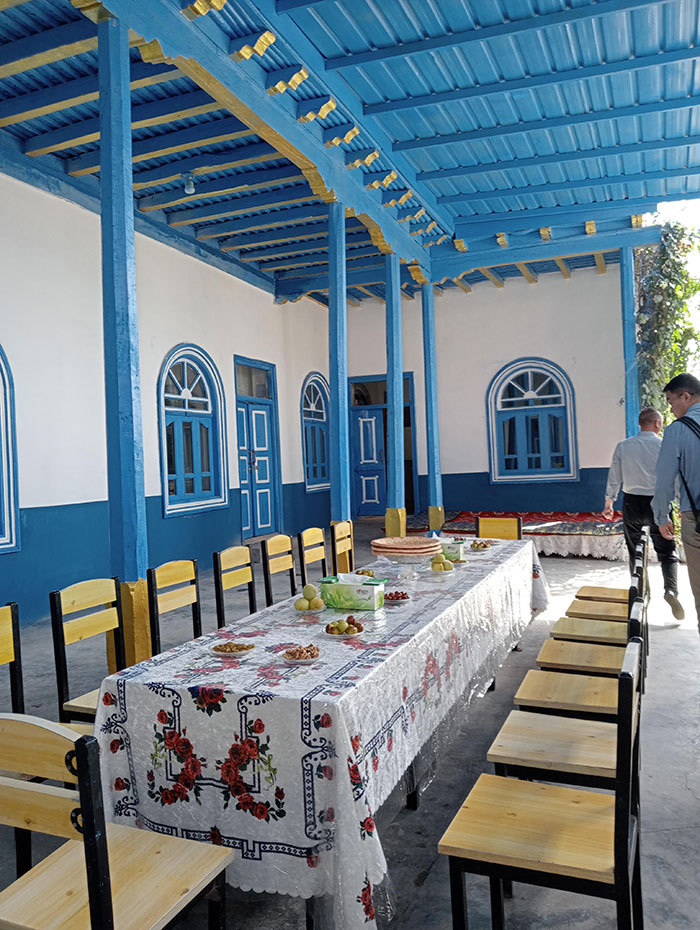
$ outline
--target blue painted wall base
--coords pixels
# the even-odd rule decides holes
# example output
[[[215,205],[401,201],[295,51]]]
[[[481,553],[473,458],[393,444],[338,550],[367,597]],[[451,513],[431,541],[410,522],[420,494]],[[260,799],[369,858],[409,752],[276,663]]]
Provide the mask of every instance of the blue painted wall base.
[[[108,503],[104,501],[60,506],[20,509],[20,526],[21,550],[0,555],[0,605],[12,600],[18,601],[21,625],[47,619],[49,613],[49,592],[89,578],[112,576],[115,572],[110,556]],[[202,572],[212,569],[212,551],[241,543],[240,497],[238,489],[231,489],[228,507],[164,519],[161,497],[146,498],[149,549],[148,566],[156,566],[172,559],[197,558]],[[330,491],[308,493],[302,482],[283,486],[283,532],[292,534],[311,526],[330,527]]]
[[[608,468],[582,468],[577,481],[535,482],[519,484],[491,484],[487,473],[442,474],[444,506],[446,510],[485,511],[507,511],[530,512],[535,511],[600,512],[604,504],[604,493]],[[427,475],[420,475],[421,499],[426,500],[428,485]]]

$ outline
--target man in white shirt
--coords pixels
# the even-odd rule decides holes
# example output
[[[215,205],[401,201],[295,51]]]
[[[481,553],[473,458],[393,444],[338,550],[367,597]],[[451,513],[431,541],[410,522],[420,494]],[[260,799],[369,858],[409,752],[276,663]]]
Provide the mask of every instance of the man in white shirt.
[[[640,431],[638,435],[620,442],[615,448],[605,492],[606,497],[603,517],[609,521],[613,515],[613,503],[622,487],[623,495],[623,528],[631,564],[644,527],[649,526],[651,538],[661,566],[664,581],[665,599],[669,604],[676,620],[684,619],[684,610],[678,599],[677,574],[678,558],[674,540],[665,538],[661,533],[652,513],[651,503],[655,489],[655,470],[662,443],[660,436],[663,426],[662,414],[654,408],[649,407],[640,411],[639,420]]]

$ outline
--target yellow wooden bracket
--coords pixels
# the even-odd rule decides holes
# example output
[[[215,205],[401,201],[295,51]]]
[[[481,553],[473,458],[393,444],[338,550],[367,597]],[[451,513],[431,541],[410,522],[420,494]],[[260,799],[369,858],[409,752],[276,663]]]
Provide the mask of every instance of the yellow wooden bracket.
[[[359,128],[354,124],[346,123],[339,126],[329,128],[324,130],[323,139],[325,146],[329,148],[340,145],[342,143],[348,143],[359,134]]]
[[[631,215],[631,224],[633,228],[641,228],[642,226],[643,218],[642,214]]]
[[[571,272],[569,266],[563,258],[555,258],[555,262],[562,274],[565,279],[571,279]]]
[[[414,281],[418,284],[427,284],[428,280],[423,271],[423,270],[416,260],[412,262],[408,263],[408,269]]]
[[[110,15],[99,0],[71,0],[72,5],[86,16],[87,18],[96,23],[107,20]]]
[[[597,270],[599,275],[605,274],[607,269],[603,253],[601,252],[595,252],[594,255]]]
[[[365,149],[354,152],[346,153],[345,160],[346,168],[351,169],[357,168],[362,166],[369,167],[379,156],[379,151],[376,149]]]
[[[595,235],[597,230],[596,229],[596,225],[595,221],[585,221],[585,231],[587,235]]]
[[[368,189],[379,189],[379,187],[387,187],[398,177],[397,172],[392,170],[383,176],[380,174],[375,177],[364,186]]]
[[[456,238],[452,241],[456,250],[463,253],[468,251],[468,248],[464,240],[460,238]]]
[[[471,286],[459,276],[453,280],[455,285],[461,289],[466,295],[472,292]]]
[[[505,232],[500,232],[496,234],[497,244],[502,248],[508,248],[509,246],[507,235]]]
[[[410,190],[399,190],[392,192],[388,192],[384,196],[383,206],[387,207],[390,206],[403,206],[413,195],[413,191],[409,189]]]
[[[336,109],[337,104],[334,98],[330,96],[322,97],[298,102],[297,110],[297,120],[302,123],[312,122],[316,119],[324,119],[331,112]]]
[[[540,227],[539,231],[542,241],[551,241],[552,235],[551,227]]]
[[[296,65],[269,73],[265,78],[267,95],[272,96],[283,93],[287,90],[296,90],[309,76],[307,69],[301,65]]]
[[[262,56],[265,52],[276,40],[275,34],[268,30],[251,35],[231,40],[229,51],[230,56],[237,62],[248,60],[255,54]]]
[[[200,16],[205,15],[212,10],[221,11],[228,0],[193,0],[182,8],[182,13],[188,20],[192,21]]]

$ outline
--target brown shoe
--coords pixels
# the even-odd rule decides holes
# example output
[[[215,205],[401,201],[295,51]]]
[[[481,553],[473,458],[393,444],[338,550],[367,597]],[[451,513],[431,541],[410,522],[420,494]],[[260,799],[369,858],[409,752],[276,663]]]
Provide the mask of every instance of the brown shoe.
[[[676,594],[670,591],[665,591],[664,598],[671,608],[674,618],[680,621],[685,618],[685,612]]]

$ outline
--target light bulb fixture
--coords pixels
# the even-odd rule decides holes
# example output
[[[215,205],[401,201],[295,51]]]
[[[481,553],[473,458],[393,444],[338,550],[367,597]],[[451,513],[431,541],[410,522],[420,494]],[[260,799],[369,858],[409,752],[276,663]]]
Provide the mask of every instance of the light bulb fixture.
[[[187,173],[184,177],[185,179],[184,192],[189,195],[195,194],[195,183],[193,177],[191,173]]]

